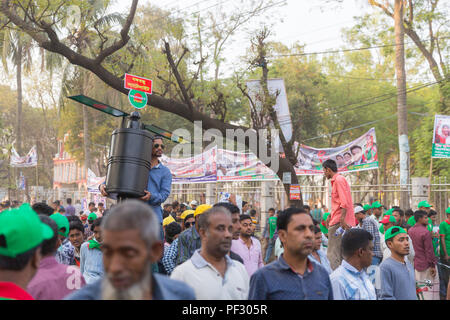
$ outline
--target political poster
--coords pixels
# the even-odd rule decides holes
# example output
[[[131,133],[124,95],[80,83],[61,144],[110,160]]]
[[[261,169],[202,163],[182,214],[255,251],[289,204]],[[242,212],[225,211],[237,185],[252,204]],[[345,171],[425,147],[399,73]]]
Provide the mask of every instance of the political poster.
[[[450,116],[444,115],[436,115],[435,118],[433,138],[432,153],[432,158],[450,158]]]
[[[12,148],[11,153],[11,158],[10,163],[11,167],[17,167],[21,168],[28,167],[33,167],[37,166],[37,151],[36,146],[33,146],[25,157],[21,157],[14,148]]]
[[[378,169],[378,157],[375,131],[372,127],[369,131],[357,139],[345,145],[334,148],[327,148],[319,149],[303,145],[299,145],[296,141],[294,144],[294,152],[298,151],[297,162],[294,166],[297,175],[319,175],[323,174],[323,170],[322,163],[329,159],[335,160],[338,167],[338,172],[351,172],[375,169]]]
[[[257,158],[255,154],[231,151],[222,149],[218,149],[217,158],[217,181],[250,181],[273,180],[277,180],[278,178],[275,173]]]
[[[94,172],[90,169],[88,168],[87,188],[87,189],[89,193],[100,194],[99,188],[100,184],[101,184],[106,181],[106,176],[102,177],[97,177]]]
[[[161,162],[168,167],[172,174],[173,181],[171,182],[180,184],[183,183],[191,183],[195,182],[197,183],[216,182],[217,178],[216,156],[217,152],[217,148],[216,147],[206,151],[201,154],[188,158],[170,158],[163,155],[161,158]]]

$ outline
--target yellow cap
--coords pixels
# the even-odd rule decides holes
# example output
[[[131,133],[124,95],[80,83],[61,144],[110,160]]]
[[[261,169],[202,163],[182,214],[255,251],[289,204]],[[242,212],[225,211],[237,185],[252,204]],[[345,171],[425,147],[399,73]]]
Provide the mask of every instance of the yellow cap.
[[[212,205],[204,204],[202,204],[197,207],[195,211],[194,216],[195,218],[198,214],[199,215],[212,208]]]
[[[186,217],[187,216],[191,214],[194,214],[195,212],[195,210],[185,210],[180,216],[180,218],[184,220]]]
[[[176,222],[174,218],[170,215],[164,219],[163,220],[163,227],[164,227],[169,224],[173,222]]]

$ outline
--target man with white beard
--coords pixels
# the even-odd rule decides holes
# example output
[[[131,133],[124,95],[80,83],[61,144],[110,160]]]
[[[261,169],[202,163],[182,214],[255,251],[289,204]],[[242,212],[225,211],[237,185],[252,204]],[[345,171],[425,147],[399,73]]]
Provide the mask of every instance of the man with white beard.
[[[102,222],[103,236],[102,250],[105,273],[104,278],[84,287],[64,299],[71,300],[195,300],[194,290],[180,281],[173,280],[164,275],[151,273],[151,264],[158,261],[163,251],[163,244],[159,237],[159,225],[157,217],[149,206],[139,200],[127,200],[114,207]]]

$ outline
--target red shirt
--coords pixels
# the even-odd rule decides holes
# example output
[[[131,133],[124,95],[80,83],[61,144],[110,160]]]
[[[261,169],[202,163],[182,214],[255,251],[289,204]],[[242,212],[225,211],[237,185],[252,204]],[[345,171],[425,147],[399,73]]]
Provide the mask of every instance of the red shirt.
[[[8,282],[0,282],[0,299],[22,300],[34,300],[32,296],[20,287],[15,284],[16,283]]]
[[[352,198],[349,185],[345,178],[339,174],[335,174],[331,180],[332,189],[331,196],[331,210],[329,226],[337,225],[340,221],[341,213],[341,208],[347,209],[346,210],[345,222],[352,227],[356,225]]]

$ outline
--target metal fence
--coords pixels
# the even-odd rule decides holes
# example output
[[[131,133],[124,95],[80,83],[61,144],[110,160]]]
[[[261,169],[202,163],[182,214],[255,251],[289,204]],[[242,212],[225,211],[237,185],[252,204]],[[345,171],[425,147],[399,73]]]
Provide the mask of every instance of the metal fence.
[[[450,205],[450,184],[444,183],[436,183],[423,186],[423,191],[417,192],[412,185],[407,185],[403,190],[400,185],[392,184],[366,185],[351,185],[352,198],[355,203],[371,203],[378,200],[387,208],[400,204],[401,193],[406,193],[410,200],[410,208],[416,211],[418,202],[422,200],[428,200],[437,212],[439,221],[445,220],[445,211]],[[40,190],[31,190],[29,194],[30,200],[23,192],[11,191],[11,199],[16,199],[23,202],[44,200],[48,203],[57,199],[64,200],[71,197],[74,202],[85,198],[89,201],[93,201],[98,196],[83,191],[66,189],[60,190],[42,189]],[[216,183],[216,192],[215,201],[218,201],[218,192],[223,191],[237,194],[258,210],[261,206],[262,196],[262,182],[237,182],[222,182]],[[188,203],[194,199],[202,203],[206,202],[207,185],[203,183],[195,184],[173,184],[170,200]],[[301,189],[304,202],[312,207],[316,205],[329,208],[329,187],[325,186],[302,185]],[[280,181],[275,181],[273,188],[273,201],[275,209],[284,209],[289,203],[283,186]],[[108,199],[107,205],[115,202]]]

